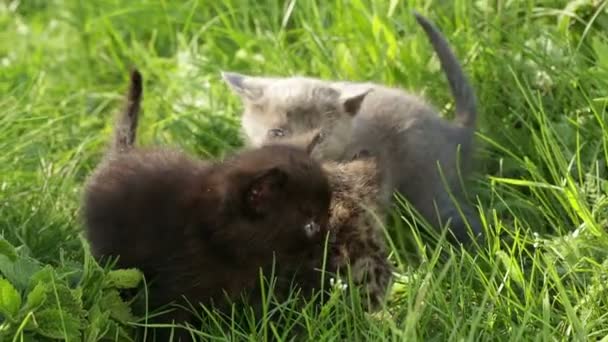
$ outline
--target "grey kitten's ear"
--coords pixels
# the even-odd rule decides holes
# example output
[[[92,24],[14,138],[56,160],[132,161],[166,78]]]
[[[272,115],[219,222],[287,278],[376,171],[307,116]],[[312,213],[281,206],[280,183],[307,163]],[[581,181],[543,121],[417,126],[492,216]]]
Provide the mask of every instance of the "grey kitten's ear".
[[[373,89],[369,88],[362,92],[358,93],[354,95],[350,95],[342,101],[345,112],[353,116],[354,116],[358,113],[362,103],[365,98]]]
[[[271,211],[274,204],[274,200],[278,198],[278,194],[282,189],[288,179],[288,175],[285,171],[275,167],[265,171],[256,176],[250,184],[245,195],[245,205],[250,212],[256,215],[263,215]]]
[[[333,103],[340,97],[340,92],[334,88],[323,86],[319,87],[317,87],[313,89],[312,93],[313,97],[313,100],[321,102],[329,101]]]
[[[221,74],[223,79],[228,86],[236,93],[242,97],[250,101],[255,101],[263,95],[264,91],[264,86],[259,82],[255,82],[256,77],[241,74],[233,72],[222,71]]]

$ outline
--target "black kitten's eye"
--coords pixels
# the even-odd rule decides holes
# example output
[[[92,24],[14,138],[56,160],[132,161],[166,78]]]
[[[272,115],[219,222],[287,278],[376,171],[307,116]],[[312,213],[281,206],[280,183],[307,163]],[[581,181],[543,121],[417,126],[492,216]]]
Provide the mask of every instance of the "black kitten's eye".
[[[309,220],[304,226],[304,231],[306,235],[310,238],[317,234],[320,230],[320,225],[313,220]]]
[[[267,133],[269,137],[275,138],[280,137],[284,137],[285,135],[285,133],[283,129],[276,128],[274,129],[270,129]]]

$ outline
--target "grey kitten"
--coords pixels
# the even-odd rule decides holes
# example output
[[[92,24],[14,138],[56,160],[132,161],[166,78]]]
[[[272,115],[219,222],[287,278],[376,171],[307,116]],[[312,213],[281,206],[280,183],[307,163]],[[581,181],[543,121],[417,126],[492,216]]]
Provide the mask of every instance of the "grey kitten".
[[[353,138],[352,133],[353,118],[357,116],[363,101],[371,89],[353,89],[345,96],[326,81],[307,77],[277,78],[253,77],[232,73],[223,72],[223,78],[240,96],[244,103],[244,111],[242,117],[242,128],[247,145],[258,146],[292,137],[300,136],[304,133],[311,134],[316,134],[315,129],[321,129],[328,134],[324,134],[324,138],[316,145],[312,156],[327,160],[341,160],[344,154],[345,145]]]
[[[481,236],[481,224],[470,206],[462,201],[464,192],[459,185],[459,174],[465,175],[469,172],[472,149],[472,143],[476,120],[476,100],[474,92],[457,59],[439,29],[430,21],[418,13],[413,14],[426,33],[438,56],[442,67],[448,79],[451,91],[455,99],[455,120],[450,122],[441,118],[437,110],[422,98],[403,90],[372,83],[358,83],[324,80],[306,77],[257,77],[225,72],[222,76],[232,90],[239,94],[244,104],[242,125],[249,144],[257,146],[319,128],[324,131],[324,142],[319,144],[313,156],[317,158],[336,160],[350,160],[361,152],[379,156],[383,167],[390,176],[385,179],[412,204],[429,221],[436,227],[443,226],[449,219],[451,230],[458,242],[468,242],[467,222],[475,236]],[[450,197],[451,191],[464,215],[460,215],[458,207]]]

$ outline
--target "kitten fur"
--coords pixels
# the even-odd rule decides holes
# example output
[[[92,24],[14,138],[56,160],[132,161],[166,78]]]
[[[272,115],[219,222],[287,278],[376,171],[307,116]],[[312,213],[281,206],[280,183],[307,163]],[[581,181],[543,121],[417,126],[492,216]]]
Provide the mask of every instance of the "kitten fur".
[[[321,268],[327,228],[331,189],[321,166],[302,149],[291,146],[272,145],[240,152],[222,162],[201,161],[175,150],[163,148],[141,148],[133,146],[136,134],[138,111],[142,95],[142,80],[139,72],[133,71],[126,106],[116,121],[115,137],[107,155],[89,178],[85,186],[83,206],[85,229],[94,256],[99,260],[118,256],[117,268],[137,267],[152,281],[149,294],[152,309],[175,301],[183,304],[182,296],[192,303],[214,304],[225,309],[225,296],[234,301],[244,293],[258,299],[259,270],[269,271],[276,259],[277,274],[291,275],[300,270],[309,275],[305,279],[313,282],[318,279],[310,276],[313,268]],[[184,310],[174,312],[166,321],[190,322],[193,317]],[[301,284],[303,288],[318,286],[321,282]],[[185,332],[180,329],[181,338],[189,340]]]
[[[425,32],[437,54],[455,100],[455,120],[451,122],[441,118],[436,109],[420,97],[400,89],[372,83],[359,83],[323,80],[307,77],[256,77],[233,73],[223,73],[224,80],[242,99],[244,106],[242,122],[244,132],[252,146],[260,146],[277,138],[269,138],[269,133],[279,129],[283,137],[319,128],[326,129],[326,137],[332,136],[331,142],[321,145],[314,156],[326,160],[349,160],[361,152],[382,157],[378,160],[390,176],[385,179],[396,190],[400,193],[435,227],[442,227],[449,219],[452,232],[458,242],[469,242],[467,224],[475,236],[481,236],[481,224],[470,206],[463,201],[464,189],[460,188],[459,173],[466,176],[469,172],[476,117],[476,101],[474,92],[457,59],[439,29],[431,22],[418,13],[414,13],[417,21]],[[324,116],[329,112],[337,122],[327,129]],[[448,192],[454,195],[464,215],[464,220]],[[344,103],[350,103],[350,115],[345,115]],[[319,106],[333,111],[321,111]],[[319,94],[333,94],[330,96],[316,96]]]
[[[378,167],[377,157],[370,156],[366,157],[357,157],[350,161],[323,161],[322,166],[329,179],[332,190],[332,197],[330,207],[329,229],[330,233],[329,265],[328,270],[338,275],[339,280],[341,275],[349,271],[354,286],[358,287],[368,310],[374,311],[380,308],[392,284],[393,274],[393,267],[388,259],[388,249],[386,245],[383,228],[390,200],[391,191],[385,185],[384,178],[389,175]],[[320,128],[295,136],[290,136],[283,140],[285,143],[308,147],[309,152],[313,154],[323,140]]]
[[[388,259],[388,252],[382,227],[386,213],[387,196],[382,190],[380,174],[375,159],[371,158],[360,158],[350,162],[340,163],[331,161],[323,163],[323,168],[328,176],[333,192],[330,208],[329,228],[332,239],[330,252],[331,260],[330,269],[340,274],[349,270],[354,285],[360,288],[363,298],[368,310],[377,310],[384,301],[392,283],[392,277],[393,268]]]

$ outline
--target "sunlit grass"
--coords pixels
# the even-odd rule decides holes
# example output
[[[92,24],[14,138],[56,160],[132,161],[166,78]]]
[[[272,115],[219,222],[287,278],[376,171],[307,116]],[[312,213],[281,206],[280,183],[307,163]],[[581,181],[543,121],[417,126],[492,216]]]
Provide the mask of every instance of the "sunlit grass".
[[[217,157],[241,145],[238,133],[240,104],[221,81],[220,70],[279,75],[305,74],[319,77],[370,80],[404,87],[422,93],[449,117],[453,102],[430,45],[411,15],[412,8],[424,13],[444,31],[472,80],[478,96],[480,111],[475,171],[470,184],[470,200],[476,204],[488,237],[478,252],[459,251],[443,243],[432,245],[420,236],[421,222],[412,222],[408,214],[387,228],[398,279],[384,311],[366,315],[352,291],[336,292],[322,309],[313,305],[297,306],[298,296],[269,307],[262,318],[236,306],[233,315],[224,316],[197,308],[202,320],[191,333],[205,340],[287,340],[296,334],[304,340],[374,341],[379,340],[605,340],[608,335],[608,233],[608,96],[608,6],[603,1],[455,1],[451,2],[358,0],[326,2],[265,0],[189,1],[119,1],[17,0],[0,2],[0,234],[0,274],[0,332],[1,340],[126,340],[148,318],[131,314],[131,305],[118,297],[118,289],[132,287],[140,281],[137,272],[115,273],[95,263],[82,242],[79,200],[83,181],[99,160],[111,129],[112,114],[119,106],[130,67],[136,65],[144,74],[145,90],[140,140],[144,144],[174,144],[203,157]]]

